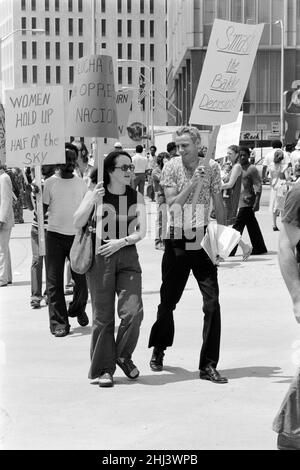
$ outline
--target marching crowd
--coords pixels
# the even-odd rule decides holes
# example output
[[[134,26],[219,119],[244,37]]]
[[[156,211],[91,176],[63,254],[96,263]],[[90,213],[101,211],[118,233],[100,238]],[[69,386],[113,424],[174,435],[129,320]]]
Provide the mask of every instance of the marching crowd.
[[[205,157],[207,149],[201,146],[200,132],[195,128],[186,126],[176,130],[175,142],[170,142],[165,151],[156,155],[157,149],[153,144],[147,156],[142,145],[137,145],[135,154],[131,156],[118,141],[104,160],[103,181],[98,181],[97,168],[92,167],[85,145],[81,142],[65,143],[66,163],[54,166],[45,164],[42,168],[43,181],[42,190],[46,247],[46,257],[40,256],[36,201],[39,188],[35,183],[34,171],[6,170],[5,165],[0,165],[0,286],[5,287],[12,282],[9,240],[14,222],[23,221],[16,219],[16,186],[13,173],[18,174],[19,186],[27,197],[20,202],[17,211],[20,216],[20,205],[33,210],[33,220],[31,232],[32,255],[31,278],[31,307],[39,308],[43,299],[48,303],[50,331],[55,337],[64,337],[70,333],[69,317],[75,317],[82,327],[88,325],[89,319],[85,310],[89,294],[91,298],[93,321],[91,339],[91,360],[89,379],[98,379],[100,387],[111,387],[116,366],[120,367],[129,379],[137,379],[139,371],[132,358],[136,346],[143,317],[142,287],[142,272],[135,245],[146,236],[145,182],[147,196],[157,204],[154,248],[163,250],[161,270],[162,276],[157,316],[149,335],[149,348],[153,348],[150,364],[152,371],[162,371],[166,349],[172,346],[175,332],[173,313],[184,291],[190,272],[195,276],[203,299],[203,340],[199,361],[200,378],[223,384],[229,381],[217,371],[220,350],[221,320],[217,274],[218,262],[212,261],[200,244],[210,220],[235,228],[242,236],[245,226],[248,230],[251,246],[241,239],[229,256],[234,256],[239,245],[245,262],[250,256],[268,253],[255,213],[259,210],[263,182],[268,176],[271,189],[270,202],[273,230],[278,232],[277,219],[282,216],[279,251],[281,270],[293,301],[296,319],[300,322],[300,291],[296,248],[300,240],[300,204],[298,179],[300,174],[300,138],[293,153],[282,149],[282,142],[274,141],[270,152],[265,157],[261,176],[248,148],[230,145],[224,164]],[[78,273],[68,261],[76,232],[83,231],[91,219],[97,217],[97,207],[102,204],[102,233],[100,245],[96,243],[95,228],[90,228],[94,251],[93,261],[86,273]],[[276,429],[279,434],[284,434],[287,419],[290,425],[288,435],[292,432],[288,413],[282,411]],[[73,297],[71,303],[66,304],[64,280],[67,275],[67,285],[72,287]],[[42,274],[44,261],[46,265],[46,289],[42,292]],[[115,335],[115,297],[120,324]],[[195,212],[187,211],[195,204]],[[289,397],[283,406],[288,406]],[[295,399],[295,383],[293,393]]]

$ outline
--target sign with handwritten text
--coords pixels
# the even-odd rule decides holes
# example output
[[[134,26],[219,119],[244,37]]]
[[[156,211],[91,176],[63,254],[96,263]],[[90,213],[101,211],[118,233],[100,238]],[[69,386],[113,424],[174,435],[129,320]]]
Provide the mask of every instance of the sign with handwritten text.
[[[38,87],[10,90],[6,91],[5,109],[6,125],[6,148],[7,166],[16,166],[22,168],[26,166],[35,166],[47,164],[65,163],[65,151],[64,114],[63,87],[59,86],[51,86],[47,87]]]
[[[118,125],[119,137],[126,135],[127,131],[127,125],[129,117],[130,109],[132,101],[133,95],[133,90],[125,90],[123,91],[118,91],[116,95],[116,100],[118,120]]]
[[[0,102],[0,163],[3,164],[4,164],[6,160],[5,141],[5,113],[3,105]]]
[[[204,63],[193,105],[189,121],[190,124],[219,125],[225,124],[236,121],[249,80],[258,47],[263,30],[265,24],[252,25],[237,23],[216,19],[214,22]]]
[[[114,84],[113,64],[112,57],[105,55],[93,55],[84,57],[78,60],[75,72],[75,76],[71,99],[68,106],[67,121],[67,133],[70,135],[86,137],[105,137],[118,138],[118,125],[116,103],[116,96]]]

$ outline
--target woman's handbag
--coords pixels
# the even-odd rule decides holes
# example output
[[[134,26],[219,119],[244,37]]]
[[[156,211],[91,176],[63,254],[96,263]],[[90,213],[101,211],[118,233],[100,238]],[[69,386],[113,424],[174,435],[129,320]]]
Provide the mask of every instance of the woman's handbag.
[[[92,264],[94,255],[95,236],[94,235],[96,231],[96,207],[92,212],[90,216],[86,225],[79,230],[75,236],[70,252],[70,264],[71,268],[75,273],[80,274],[85,274],[90,268]]]

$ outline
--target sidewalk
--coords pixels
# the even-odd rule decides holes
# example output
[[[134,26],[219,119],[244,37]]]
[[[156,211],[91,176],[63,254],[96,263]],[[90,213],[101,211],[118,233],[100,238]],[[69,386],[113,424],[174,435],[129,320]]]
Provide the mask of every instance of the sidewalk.
[[[191,275],[182,299],[175,312],[176,330],[174,346],[166,351],[164,372],[153,373],[149,367],[150,351],[147,347],[149,331],[154,321],[159,300],[161,251],[154,250],[154,240],[144,239],[138,246],[143,274],[144,321],[134,359],[141,372],[139,380],[131,383],[117,368],[114,389],[100,389],[96,381],[91,384],[87,377],[89,365],[89,348],[91,327],[81,328],[75,319],[71,319],[72,334],[64,338],[54,338],[49,332],[47,307],[37,310],[30,309],[30,270],[31,258],[30,231],[31,213],[25,212],[26,223],[14,228],[11,243],[13,267],[13,285],[0,289],[1,363],[1,389],[0,412],[2,449],[192,449],[276,449],[276,435],[270,427],[296,369],[291,357],[300,345],[293,347],[300,338],[300,330],[293,317],[291,303],[279,271],[277,260],[277,247],[278,233],[272,231],[271,215],[263,203],[258,219],[269,251],[267,255],[250,257],[247,262],[242,262],[240,253],[222,264],[219,270],[220,297],[222,316],[222,338],[219,370],[230,379],[226,386],[199,380],[198,363],[202,332],[202,300],[195,280]],[[155,204],[147,202],[148,211],[155,212]],[[91,306],[89,302],[87,312],[91,322]]]

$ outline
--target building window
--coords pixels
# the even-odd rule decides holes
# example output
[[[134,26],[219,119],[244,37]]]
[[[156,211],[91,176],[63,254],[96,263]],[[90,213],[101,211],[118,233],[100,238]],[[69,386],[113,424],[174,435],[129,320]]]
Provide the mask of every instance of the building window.
[[[26,29],[26,19],[27,18],[23,17],[21,19],[21,29]],[[22,34],[25,35],[26,33],[26,31],[22,31]]]
[[[127,0],[127,13],[131,13],[132,8],[132,4],[131,0]]]
[[[140,44],[140,60],[143,61],[145,60],[145,46],[144,44]]]
[[[32,68],[32,81],[35,85],[37,82],[37,67],[35,64]]]
[[[27,66],[22,66],[22,81],[23,83],[27,83]]]
[[[36,0],[31,0],[31,9],[32,11],[36,11]]]
[[[45,42],[45,57],[46,59],[50,59],[50,42]]]
[[[150,37],[154,37],[154,20],[150,20]]]
[[[59,0],[55,0],[55,11],[59,11]]]
[[[73,58],[73,43],[70,42],[69,45],[69,60],[73,60],[74,56]]]
[[[83,35],[83,19],[79,19],[78,22],[78,35],[81,36]]]
[[[103,19],[101,21],[101,32],[102,36],[106,36],[106,21],[107,20]]]
[[[75,67],[71,66],[69,68],[69,83],[72,84],[74,80],[74,68]]]
[[[34,40],[34,42],[32,42],[32,59],[37,59],[37,44]]]
[[[59,84],[61,83],[61,70],[60,66],[56,66],[56,83]]]
[[[73,1],[72,0],[68,0],[68,11],[71,12],[73,11]]]
[[[122,20],[118,20],[117,25],[118,33],[118,37],[121,37],[122,35]]]
[[[132,44],[127,44],[127,59],[130,60],[132,59]]]
[[[82,12],[83,10],[83,4],[82,0],[78,0],[78,12]]]
[[[154,61],[154,44],[150,44],[150,61]]]
[[[101,0],[101,12],[104,13],[105,13],[106,9],[106,4],[105,0]]]
[[[21,0],[21,10],[24,11],[26,10],[26,0]]]
[[[68,26],[69,36],[73,36],[73,19],[69,18],[68,21]]]
[[[101,43],[101,47],[102,49],[106,49],[106,43]]]
[[[153,14],[154,12],[154,0],[150,0],[150,14]]]
[[[122,0],[117,0],[117,9],[118,13],[122,13]]]
[[[131,85],[132,83],[132,67],[128,67],[127,73],[128,71],[128,78],[127,76],[128,80],[128,85]]]
[[[152,80],[152,84],[156,83],[155,82],[155,71],[154,67],[151,68]]]
[[[55,52],[56,60],[60,60],[60,44],[61,43],[57,42],[55,44]]]
[[[144,20],[141,20],[140,23],[140,37],[144,37],[145,33],[144,22],[145,24]]]
[[[26,41],[22,41],[22,59],[26,59],[27,57],[27,45]]]
[[[132,22],[131,20],[127,20],[127,36],[130,37],[131,37],[132,33]]]
[[[36,29],[36,24],[37,26],[36,19],[37,18],[33,17],[31,22],[32,26],[31,25],[32,29]]]
[[[60,35],[60,20],[61,19],[57,18],[55,20],[55,35]]]
[[[50,35],[50,18],[45,18],[45,33],[46,35]]]
[[[49,0],[45,0],[45,11],[49,11]]]
[[[122,44],[119,43],[118,46],[118,59],[122,59]]]
[[[47,84],[51,83],[51,68],[50,66],[46,66],[46,82]]]
[[[143,14],[144,14],[144,0],[140,0],[140,13]]]
[[[122,67],[118,67],[118,83],[119,85],[122,84]]]
[[[84,43],[80,42],[78,44],[78,56],[79,58],[83,57],[84,53],[83,52],[83,44]]]

